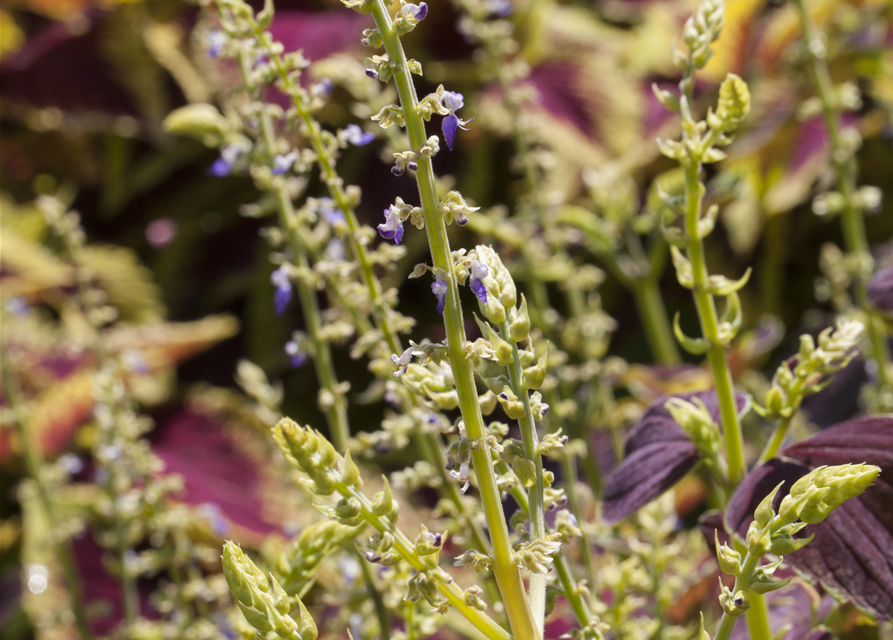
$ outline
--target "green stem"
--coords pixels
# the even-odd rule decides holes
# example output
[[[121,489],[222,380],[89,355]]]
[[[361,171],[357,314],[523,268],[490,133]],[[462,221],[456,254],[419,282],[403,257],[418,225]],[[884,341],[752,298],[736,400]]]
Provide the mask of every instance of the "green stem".
[[[8,359],[8,349],[0,349],[0,363],[4,392],[11,407],[28,471],[35,484],[45,519],[53,531],[52,536],[56,539],[57,522],[55,507],[43,477],[42,470],[44,463],[40,450],[34,441],[32,432],[28,425],[22,401],[21,391]],[[54,544],[55,550],[69,594],[76,627],[81,640],[91,640],[92,636],[85,612],[83,597],[83,588],[69,539],[58,539]]]
[[[416,174],[426,231],[434,265],[443,270],[448,286],[444,314],[449,359],[453,371],[461,412],[468,435],[474,441],[482,442],[487,432],[481,415],[471,363],[465,356],[464,347],[466,340],[456,278],[444,220],[440,211],[431,158],[418,153]],[[520,640],[536,640],[540,639],[529,607],[519,569],[515,564],[489,448],[485,446],[474,447],[472,458],[493,547],[493,570],[514,635]],[[424,123],[418,111],[418,101],[407,61],[399,38],[394,31],[390,16],[382,0],[371,2],[373,17],[391,61],[396,67],[394,75],[411,147],[417,153],[426,142]]]
[[[753,574],[760,562],[760,558],[748,552],[744,559],[739,575],[732,590],[733,595],[743,591],[751,604],[753,610],[754,602],[758,600],[749,596],[759,594],[750,594],[750,584]],[[738,618],[724,612],[716,634],[713,640],[729,640],[731,633]],[[768,640],[769,635],[756,634],[751,614],[747,616],[750,627],[752,640]],[[768,617],[765,612],[765,605],[761,615],[765,617],[765,625],[768,630]],[[758,602],[763,602],[761,596]]]
[[[575,456],[564,450],[561,456],[561,464],[562,474],[568,484],[566,490],[571,511],[579,523],[584,523],[585,520],[577,493],[578,479],[578,472]],[[594,562],[592,554],[592,542],[585,528],[581,526],[580,550],[586,579],[590,585],[594,585],[596,575]]]
[[[503,338],[512,343],[513,362],[507,367],[512,390],[524,407],[524,415],[519,421],[525,457],[534,463],[535,471],[535,482],[529,489],[529,506],[528,510],[531,540],[544,540],[546,531],[544,511],[544,493],[545,485],[543,472],[542,457],[538,450],[538,436],[527,389],[523,386],[523,373],[517,344],[511,339],[508,321],[505,321],[500,328]],[[529,600],[534,619],[540,633],[543,633],[545,609],[546,574],[531,573],[530,577]]]
[[[632,290],[650,349],[657,361],[663,364],[675,364],[681,361],[663,300],[656,279],[650,275],[632,282]]]
[[[350,437],[345,399],[337,390],[338,382],[329,345],[321,336],[321,316],[316,293],[304,278],[297,278],[296,286],[308,334],[314,347],[313,362],[320,386],[328,393],[330,400],[324,411],[331,436],[336,448],[342,451]],[[277,203],[280,225],[285,232],[294,263],[303,272],[308,272],[310,266],[306,251],[299,236],[294,208],[287,188],[283,185],[277,185],[272,188]],[[276,150],[274,129],[269,113],[265,112],[260,116],[261,140],[267,161],[271,164]],[[238,56],[243,82],[248,92],[255,94],[258,90],[251,77],[247,52],[241,48]]]
[[[415,551],[415,545],[391,521],[376,514],[372,504],[365,495],[354,486],[349,487],[338,481],[334,488],[344,497],[353,498],[358,501],[363,518],[379,532],[391,534],[395,541],[394,547],[403,559],[415,570],[421,572],[437,572],[446,575],[438,566],[435,554],[420,556]],[[485,614],[465,602],[464,591],[452,580],[439,580],[435,575],[434,580],[442,596],[490,640],[513,640],[512,636]]]
[[[381,594],[376,586],[370,563],[365,560],[357,550],[354,551],[361,568],[368,590],[369,595],[373,602],[379,624],[381,640],[389,640],[391,631],[390,626],[390,618]]]
[[[719,339],[718,317],[713,296],[707,292],[706,287],[708,277],[703,242],[698,231],[701,210],[702,188],[699,180],[700,162],[691,160],[684,164],[686,209],[685,216],[685,229],[690,242],[688,249],[688,258],[691,264],[693,280],[693,294],[704,337],[710,344],[707,354],[714,380],[720,409],[731,487],[736,486],[746,474],[746,468],[743,451],[743,438],[739,421],[731,373],[722,344]]]
[[[822,106],[822,111],[830,142],[831,158],[837,173],[837,187],[843,199],[844,206],[840,216],[845,246],[848,253],[856,258],[857,268],[854,286],[855,299],[865,316],[871,354],[877,365],[880,388],[893,388],[893,374],[890,367],[891,358],[883,320],[868,300],[867,289],[873,262],[868,243],[862,211],[856,203],[856,178],[857,168],[854,154],[847,152],[841,139],[836,96],[826,61],[818,56],[811,45],[816,37],[803,0],[796,0],[805,44],[811,61],[810,70],[817,87]]]

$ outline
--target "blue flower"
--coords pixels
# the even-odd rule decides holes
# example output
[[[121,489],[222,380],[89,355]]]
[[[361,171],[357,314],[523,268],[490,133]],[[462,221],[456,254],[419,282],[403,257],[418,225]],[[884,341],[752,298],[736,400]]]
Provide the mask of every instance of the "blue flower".
[[[487,290],[483,282],[483,278],[487,277],[489,272],[488,267],[474,259],[469,269],[469,286],[481,302],[486,304],[487,300]]]
[[[364,132],[360,126],[356,124],[348,124],[343,131],[343,139],[347,142],[356,146],[363,146],[375,140],[375,134],[368,132]]]
[[[294,151],[287,154],[281,154],[274,157],[274,166],[271,172],[275,175],[281,175],[286,173],[294,164],[297,159],[298,154]]]
[[[287,268],[283,265],[271,273],[271,282],[276,288],[274,295],[274,304],[277,315],[282,315],[290,302],[292,298],[292,287]]]
[[[236,164],[245,151],[243,146],[232,144],[225,147],[221,150],[221,157],[217,160],[208,168],[207,173],[217,177],[223,177],[231,174]]]
[[[438,279],[431,284],[431,288],[437,299],[437,311],[441,316],[444,311],[446,296],[449,287],[447,281],[442,279]]]
[[[490,13],[498,17],[508,17],[513,11],[511,3],[509,0],[487,0],[484,5]]]
[[[206,39],[208,47],[208,54],[210,58],[217,58],[220,54],[227,41],[227,37],[226,34],[219,30],[216,29],[209,32]]]
[[[378,230],[382,237],[386,239],[393,239],[397,245],[401,242],[404,232],[402,220],[398,209],[391,205],[388,209],[384,210],[385,223],[377,225]]]
[[[301,367],[306,361],[308,357],[308,353],[294,340],[287,342],[285,348],[286,353],[290,356],[290,363],[292,367],[297,368]]]
[[[440,99],[443,106],[448,109],[449,114],[444,117],[442,124],[443,133],[449,149],[452,150],[457,129],[467,130],[466,126],[471,120],[462,120],[454,113],[464,106],[464,96],[457,92],[447,91],[442,94]]]
[[[428,10],[427,3],[423,2],[418,5],[412,3],[408,3],[402,6],[399,12],[399,14],[405,18],[410,16],[417,21],[421,21],[427,16]]]
[[[317,212],[331,227],[339,223],[345,223],[346,221],[344,214],[341,210],[336,208],[334,200],[328,197],[324,197],[319,200]]]
[[[311,93],[313,97],[322,97],[330,95],[334,87],[332,80],[328,78],[323,78],[319,83],[315,84],[311,87]]]

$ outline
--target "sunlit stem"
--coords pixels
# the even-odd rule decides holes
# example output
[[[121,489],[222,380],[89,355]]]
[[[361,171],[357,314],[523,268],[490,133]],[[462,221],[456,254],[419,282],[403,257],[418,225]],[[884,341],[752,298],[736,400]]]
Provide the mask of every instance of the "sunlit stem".
[[[403,111],[411,148],[418,153],[418,168],[416,175],[427,236],[434,266],[443,270],[448,287],[443,317],[447,336],[447,346],[462,415],[469,439],[481,442],[487,433],[480,410],[471,362],[465,358],[464,347],[466,340],[456,278],[444,219],[440,211],[431,159],[418,152],[427,141],[423,120],[418,111],[418,101],[402,45],[393,28],[390,16],[382,0],[376,0],[372,3],[372,14],[392,63],[396,66],[394,77]],[[536,640],[540,638],[530,610],[520,573],[514,559],[489,448],[479,445],[472,451],[472,459],[493,546],[493,572],[500,590],[513,633],[520,640]]]

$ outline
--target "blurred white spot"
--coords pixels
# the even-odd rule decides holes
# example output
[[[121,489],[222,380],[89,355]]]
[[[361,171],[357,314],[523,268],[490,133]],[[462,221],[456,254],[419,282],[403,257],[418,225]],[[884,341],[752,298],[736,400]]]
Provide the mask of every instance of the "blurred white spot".
[[[178,232],[178,226],[176,222],[169,218],[159,218],[148,224],[145,232],[146,238],[150,245],[156,248],[160,248],[170,243],[176,236]]]
[[[28,588],[32,593],[39,594],[45,591],[48,585],[48,570],[43,565],[33,564],[27,568]]]

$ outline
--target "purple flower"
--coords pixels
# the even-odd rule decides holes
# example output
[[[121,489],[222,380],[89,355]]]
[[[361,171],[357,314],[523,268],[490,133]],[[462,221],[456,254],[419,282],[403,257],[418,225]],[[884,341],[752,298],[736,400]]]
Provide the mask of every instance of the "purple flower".
[[[487,277],[489,272],[488,267],[475,260],[471,264],[469,271],[470,278],[469,286],[481,302],[486,304],[487,300],[487,290],[483,282],[483,278]]]
[[[322,97],[330,95],[333,89],[333,83],[331,79],[327,78],[323,78],[319,83],[315,84],[311,87],[311,93],[313,97]]]
[[[224,177],[231,174],[236,163],[240,158],[244,152],[243,147],[233,144],[225,147],[221,150],[221,157],[212,164],[207,171],[211,175],[218,177]]]
[[[300,367],[307,361],[308,353],[294,340],[287,342],[285,348],[286,353],[290,356],[290,363],[292,367],[296,368]]]
[[[512,6],[510,0],[488,0],[484,3],[490,13],[498,17],[508,17],[512,12]]]
[[[220,54],[227,40],[226,34],[219,30],[214,29],[207,34],[206,40],[208,47],[208,54],[210,58],[217,58]]]
[[[344,262],[346,259],[345,243],[339,238],[331,238],[328,242],[324,254],[325,258],[333,262]]]
[[[411,346],[406,349],[403,352],[399,357],[395,354],[391,354],[390,358],[392,362],[397,368],[392,377],[398,377],[404,373],[411,362],[414,348]]]
[[[423,20],[427,16],[428,10],[427,3],[423,2],[419,5],[408,3],[402,6],[399,12],[400,15],[405,18],[411,16],[417,21]]]
[[[377,228],[382,237],[386,239],[393,239],[398,245],[402,239],[404,230],[402,221],[399,210],[392,204],[388,209],[384,210],[385,223],[379,224]]]
[[[282,315],[290,302],[292,297],[292,288],[287,269],[284,265],[273,271],[271,275],[271,282],[276,288],[274,295],[274,304],[277,315]]]
[[[347,142],[356,146],[363,146],[375,140],[375,134],[368,132],[364,132],[360,126],[356,124],[349,124],[343,131],[343,139]]]
[[[431,288],[437,299],[437,312],[441,315],[443,314],[445,306],[446,294],[448,290],[448,283],[442,279],[438,279],[431,284]]]
[[[297,152],[293,151],[287,154],[281,154],[274,157],[274,166],[271,172],[275,175],[284,175],[293,165],[297,158]]]
[[[452,150],[457,129],[467,130],[466,126],[471,120],[462,120],[454,113],[464,106],[464,96],[459,92],[446,91],[440,98],[442,105],[449,110],[449,114],[444,117],[442,124],[443,133],[449,149]]]
[[[319,200],[318,213],[329,225],[333,226],[338,223],[345,223],[345,218],[343,212],[335,207],[335,203],[330,197],[324,197]]]

